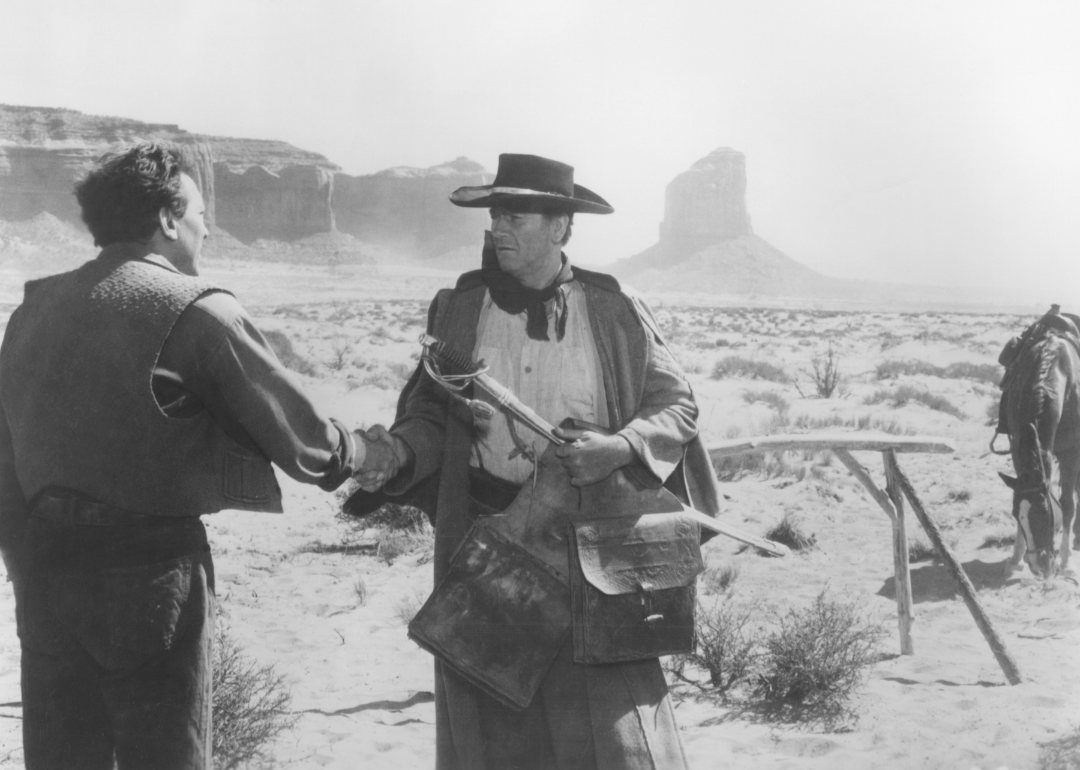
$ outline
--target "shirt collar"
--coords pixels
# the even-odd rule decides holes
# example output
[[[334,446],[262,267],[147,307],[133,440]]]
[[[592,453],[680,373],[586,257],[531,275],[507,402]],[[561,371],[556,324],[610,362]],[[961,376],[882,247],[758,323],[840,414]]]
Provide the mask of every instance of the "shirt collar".
[[[105,246],[99,254],[97,259],[125,261],[138,259],[147,262],[176,273],[181,272],[163,256],[153,252],[146,253],[144,244],[133,242],[119,242]]]

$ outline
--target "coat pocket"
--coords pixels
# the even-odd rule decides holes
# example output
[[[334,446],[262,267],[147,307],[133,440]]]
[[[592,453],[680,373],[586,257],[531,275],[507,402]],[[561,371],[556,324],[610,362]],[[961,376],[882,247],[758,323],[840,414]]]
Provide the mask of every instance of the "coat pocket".
[[[269,502],[277,486],[270,463],[259,455],[247,455],[226,449],[225,456],[224,481],[224,497],[228,501],[244,505],[265,504]]]

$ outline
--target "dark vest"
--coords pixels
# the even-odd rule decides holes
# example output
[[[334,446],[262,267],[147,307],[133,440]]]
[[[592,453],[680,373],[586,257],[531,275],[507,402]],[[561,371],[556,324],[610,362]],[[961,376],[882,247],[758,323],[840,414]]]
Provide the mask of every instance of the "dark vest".
[[[109,250],[76,270],[27,283],[24,302],[12,315],[0,354],[0,401],[10,427],[18,479],[28,501],[48,486],[65,488],[131,512],[164,516],[191,516],[229,508],[281,512],[281,493],[268,460],[231,439],[205,410],[190,418],[167,418],[152,394],[151,377],[159,352],[181,312],[203,294],[221,290],[202,279],[184,275],[143,260],[125,258],[121,250]]]

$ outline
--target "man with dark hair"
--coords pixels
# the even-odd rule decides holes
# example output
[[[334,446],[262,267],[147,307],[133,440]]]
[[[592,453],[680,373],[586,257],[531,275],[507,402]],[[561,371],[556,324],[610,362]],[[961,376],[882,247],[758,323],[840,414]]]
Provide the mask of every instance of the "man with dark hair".
[[[389,431],[377,426],[378,442],[371,445],[354,511],[360,513],[387,497],[423,506],[436,524],[435,585],[467,572],[467,565],[453,568],[455,551],[469,541],[472,522],[521,508],[522,495],[540,507],[558,491],[602,483],[620,469],[634,466],[658,487],[663,481],[699,510],[714,515],[719,507],[715,478],[696,427],[697,408],[687,380],[660,337],[650,310],[609,276],[572,266],[563,252],[574,212],[608,214],[614,209],[598,195],[573,182],[572,167],[537,156],[503,154],[493,184],[456,189],[449,200],[457,206],[490,208],[491,226],[481,269],[460,276],[455,289],[440,291],[429,311],[428,333],[485,365],[486,372],[552,425],[573,417],[599,429],[564,434],[553,466],[548,441],[511,415],[499,400],[474,388],[471,403],[441,387],[431,372],[419,367],[399,400],[398,417]],[[474,678],[475,661],[436,660],[437,769],[499,770],[508,768],[624,770],[682,768],[686,762],[657,656],[598,665],[577,662],[574,647],[567,638],[526,707],[488,686],[490,679]],[[537,536],[552,544],[552,562],[568,569],[566,532],[573,510],[554,510],[551,527]],[[469,597],[494,578],[484,577],[456,592],[463,619],[470,612]],[[523,633],[496,629],[492,650]],[[518,567],[525,571],[527,560],[512,548]],[[524,506],[529,517],[540,508]],[[504,652],[503,658],[528,663]]]
[[[77,270],[27,283],[23,304],[12,314],[0,351],[0,552],[15,588],[17,624],[22,647],[23,737],[27,768],[211,768],[211,648],[214,620],[213,567],[201,515],[229,508],[280,513],[282,500],[271,462],[295,479],[332,491],[351,476],[363,461],[364,443],[316,409],[232,295],[199,277],[199,255],[207,234],[202,197],[175,146],[147,142],[103,157],[75,189],[86,223],[102,252]]]

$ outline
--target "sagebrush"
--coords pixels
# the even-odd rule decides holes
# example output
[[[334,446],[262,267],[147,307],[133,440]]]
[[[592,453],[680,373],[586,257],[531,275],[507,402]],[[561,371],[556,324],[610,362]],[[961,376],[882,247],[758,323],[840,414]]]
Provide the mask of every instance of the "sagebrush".
[[[674,656],[668,661],[667,668],[675,677],[700,689],[726,693],[750,676],[756,659],[758,645],[753,629],[754,605],[718,600],[699,602],[697,608],[695,648],[693,652]],[[707,674],[707,681],[700,680],[689,673],[690,666]]]
[[[294,726],[299,717],[290,711],[291,694],[282,676],[278,675],[273,664],[260,664],[248,658],[224,629],[219,627],[214,638],[212,669],[212,722],[213,726],[212,745],[215,770],[228,770],[243,766],[252,761],[269,759],[268,749],[277,737]]]
[[[823,590],[809,607],[790,609],[778,619],[777,627],[763,641],[762,670],[758,678],[756,693],[774,709],[777,716],[802,721],[817,721],[832,725],[848,716],[847,701],[868,667],[878,659],[878,646],[885,634],[881,624],[871,621],[860,612],[856,604],[833,599]]]

